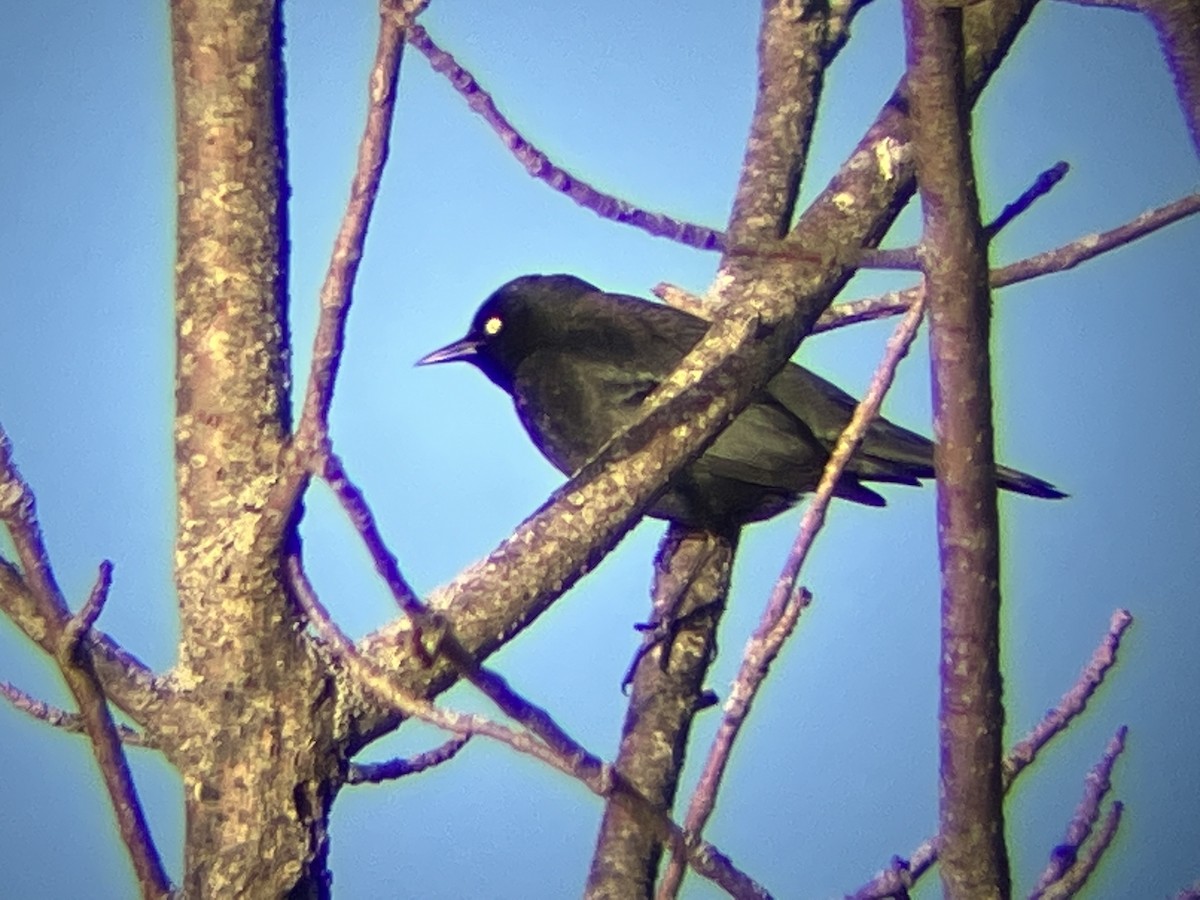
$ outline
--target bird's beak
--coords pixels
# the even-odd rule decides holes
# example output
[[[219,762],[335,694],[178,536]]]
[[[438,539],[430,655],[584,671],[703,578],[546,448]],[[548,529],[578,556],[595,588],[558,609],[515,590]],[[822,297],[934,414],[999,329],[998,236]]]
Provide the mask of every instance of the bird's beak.
[[[470,360],[478,354],[480,345],[477,340],[468,337],[459,340],[434,351],[419,359],[414,365],[418,366],[464,360]]]

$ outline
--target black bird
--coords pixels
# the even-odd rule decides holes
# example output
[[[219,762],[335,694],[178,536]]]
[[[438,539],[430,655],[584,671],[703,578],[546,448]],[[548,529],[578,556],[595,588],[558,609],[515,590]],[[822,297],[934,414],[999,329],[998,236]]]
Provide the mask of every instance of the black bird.
[[[708,330],[708,323],[684,311],[631,296],[607,293],[577,277],[561,274],[520,276],[497,289],[479,308],[465,337],[423,357],[418,365],[464,360],[473,364],[513,397],[520,420],[540,451],[561,471],[570,475],[592,458],[606,441],[637,416],[640,404]],[[721,529],[775,516],[815,489],[833,446],[857,404],[852,396],[798,364],[787,363],[696,460],[677,473],[647,511],[649,515],[692,526]],[[870,506],[885,506],[885,499],[862,482],[870,481],[917,485],[934,475],[932,441],[878,417],[837,484],[834,495]],[[1044,498],[1065,497],[1054,485],[1014,469],[997,465],[997,484],[1009,490]]]

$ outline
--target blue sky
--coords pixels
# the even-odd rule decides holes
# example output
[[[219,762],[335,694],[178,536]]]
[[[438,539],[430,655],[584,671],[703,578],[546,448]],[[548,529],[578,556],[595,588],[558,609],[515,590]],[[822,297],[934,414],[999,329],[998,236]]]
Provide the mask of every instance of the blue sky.
[[[1120,723],[1132,730],[1115,778],[1127,815],[1095,896],[1166,896],[1200,876],[1200,703],[1197,533],[1200,492],[1192,463],[1200,430],[1200,372],[1193,360],[1200,319],[1193,274],[1200,224],[1191,220],[1072,272],[1001,291],[995,301],[996,408],[1001,459],[1051,480],[1073,495],[1058,504],[1013,497],[1003,501],[1006,683],[1010,741],[1019,738],[1074,680],[1119,605],[1136,615],[1120,666],[1087,715],[1019,785],[1008,818],[1018,886],[1028,888],[1075,807],[1084,775]],[[81,603],[103,557],[116,563],[113,596],[99,624],[158,669],[172,664],[176,635],[171,576],[173,137],[166,4],[72,4],[51,0],[0,8],[0,416],[34,490],[58,575],[68,596]],[[363,262],[332,422],[336,447],[369,497],[410,581],[427,591],[487,552],[561,481],[526,440],[506,397],[470,366],[413,369],[414,359],[461,334],[479,302],[500,283],[523,272],[571,271],[609,289],[644,295],[659,280],[703,290],[717,258],[601,220],[531,179],[417,52],[405,58],[393,149]],[[781,897],[839,896],[930,835],[936,822],[937,572],[932,490],[893,489],[885,511],[836,504],[804,579],[817,597],[775,671],[735,761],[710,837]],[[423,22],[472,71],[522,131],[568,170],[645,207],[721,227],[727,218],[753,99],[758,4],[610,3],[599,6],[434,0]],[[994,257],[1006,262],[1119,223],[1196,188],[1200,172],[1151,29],[1130,13],[1044,3],[981,104],[975,133],[982,197],[993,213],[1059,158],[1073,165],[1066,182],[1003,233]],[[332,863],[337,897],[562,897],[580,892],[601,808],[584,789],[482,739],[441,770],[382,788],[346,788],[334,810]],[[292,3],[286,8],[296,374],[305,372],[318,289],[349,186],[376,31],[375,5]],[[86,746],[0,705],[0,871],[14,897],[129,897],[131,877]],[[661,522],[645,522],[562,602],[493,662],[593,750],[613,755],[624,709],[618,682],[636,646]],[[898,4],[881,0],[864,11],[830,77],[804,196],[820,190],[892,89],[903,64]],[[345,630],[360,636],[394,615],[353,535],[319,486],[307,499],[306,550],[317,586]],[[711,686],[722,693],[799,521],[797,512],[747,530]],[[799,358],[854,392],[863,390],[892,325],[877,323],[806,342]],[[133,751],[135,770],[168,865],[179,873],[182,819],[178,779],[149,753]],[[59,703],[64,694],[52,670],[7,623],[0,625],[0,677]],[[904,365],[885,413],[929,432],[928,369],[923,341]],[[372,759],[425,747],[441,738],[415,728],[370,749]],[[910,281],[877,273],[851,283],[847,299]],[[910,209],[889,243],[911,242],[918,220]],[[700,758],[716,720],[699,721],[692,759]],[[715,895],[693,878],[687,896]],[[480,705],[459,689],[446,702]]]

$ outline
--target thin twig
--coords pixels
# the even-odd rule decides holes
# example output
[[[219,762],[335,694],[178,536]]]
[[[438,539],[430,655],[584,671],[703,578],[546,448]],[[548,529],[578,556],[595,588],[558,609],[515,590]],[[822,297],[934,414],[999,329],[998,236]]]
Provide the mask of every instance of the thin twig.
[[[407,41],[427,57],[434,71],[444,75],[473,111],[488,124],[527,172],[585,208],[608,220],[634,226],[654,236],[663,237],[703,250],[722,250],[725,236],[718,230],[648,211],[600,190],[556,165],[515,127],[498,109],[492,97],[452,55],[438,47],[425,29],[417,24],[408,29]]]
[[[303,451],[310,451],[327,431],[327,421],[345,339],[345,333],[354,283],[363,252],[364,242],[388,153],[396,96],[396,88],[406,28],[426,4],[422,2],[398,3],[396,9],[382,8],[379,40],[368,82],[368,109],[346,210],[343,216],[320,293],[319,314],[303,408],[296,434],[296,442]],[[298,489],[294,480],[288,483],[288,490]]]
[[[351,763],[346,778],[346,784],[353,785],[368,783],[379,783],[400,778],[419,773],[449,761],[455,757],[471,738],[472,734],[458,734],[437,747],[411,757],[401,758],[375,763]]]
[[[1122,225],[1108,231],[1083,237],[1059,247],[992,270],[989,276],[990,287],[997,288],[1072,268],[1094,257],[1130,243],[1200,211],[1200,193],[1195,193],[1148,211]],[[878,296],[835,304],[825,311],[814,326],[813,333],[831,330],[860,322],[899,315],[912,305],[922,288],[916,286]],[[663,294],[668,292],[677,299],[679,289],[666,284],[654,288],[656,294],[673,305],[680,305],[675,299],[669,300]]]
[[[93,665],[89,641],[79,641],[80,634],[72,634],[72,619],[66,602],[54,576],[37,516],[33,492],[13,465],[9,438],[0,426],[0,517],[6,524],[30,590],[52,632],[56,662],[79,708],[79,714],[90,741],[125,845],[144,897],[164,897],[170,892],[170,882],[153,841],[122,746],[121,739]],[[97,615],[107,589],[104,566],[98,586],[84,608],[85,617],[95,606]],[[82,627],[82,617],[74,627]]]
[[[355,529],[359,534],[372,558],[378,573],[385,583],[401,610],[413,618],[421,618],[427,614],[426,608],[400,571],[397,559],[387,546],[382,534],[362,492],[349,478],[339,457],[331,452],[324,451],[315,458],[315,473],[321,476],[329,485]]]
[[[1130,243],[1159,229],[1200,211],[1200,191],[1146,212],[1120,226],[1105,232],[1084,237],[1055,249],[1041,253],[1001,268],[992,273],[990,282],[993,287],[1004,286],[1050,273],[1066,271],[1101,254]]]
[[[1074,684],[1023,740],[1009,750],[1005,757],[1004,772],[1004,785],[1006,792],[1022,773],[1053,738],[1064,731],[1075,718],[1082,714],[1116,662],[1120,642],[1133,620],[1128,611],[1119,608],[1112,615],[1108,631]],[[937,838],[928,839],[908,856],[906,863],[902,860],[879,873],[874,879],[861,887],[852,895],[853,900],[878,900],[896,895],[910,888],[937,860]]]
[[[68,620],[62,639],[69,644],[69,652],[72,656],[78,649],[81,641],[85,640],[102,611],[107,599],[112,584],[113,566],[111,561],[105,560],[100,563],[97,579],[83,607]]]
[[[1100,760],[1088,773],[1085,779],[1084,794],[1068,827],[1063,842],[1056,846],[1046,867],[1041,874],[1031,894],[1031,900],[1040,900],[1059,895],[1066,885],[1071,885],[1070,896],[1088,880],[1101,856],[1087,853],[1084,848],[1100,815],[1101,804],[1112,787],[1112,771],[1117,759],[1124,750],[1127,728],[1122,725],[1110,741]]]
[[[1060,161],[1040,174],[1033,183],[1017,199],[1006,205],[995,219],[984,227],[984,233],[989,239],[993,238],[1010,223],[1033,205],[1036,201],[1050,192],[1068,173],[1070,168],[1068,162]]]
[[[289,553],[285,561],[285,571],[294,593],[307,615],[310,623],[331,647],[357,680],[402,714],[414,717],[459,735],[483,735],[506,744],[516,751],[529,755],[576,779],[602,798],[619,798],[633,809],[659,823],[663,840],[683,848],[685,839],[682,829],[656,810],[608,764],[579,744],[562,735],[570,743],[566,753],[527,730],[511,728],[479,715],[461,713],[440,708],[399,688],[391,676],[362,654],[337,626],[317,597],[297,553]],[[696,871],[720,885],[736,898],[765,898],[771,896],[750,877],[733,866],[729,859],[712,845],[705,842],[687,850],[689,859]]]
[[[1120,801],[1115,801],[1110,807],[1100,830],[1090,842],[1082,849],[1076,862],[1063,876],[1061,880],[1047,889],[1041,896],[1042,900],[1065,900],[1074,896],[1079,892],[1096,869],[1117,833],[1124,807]]]
[[[86,733],[86,725],[80,715],[57,707],[37,698],[6,681],[0,681],[0,694],[18,710],[46,724],[69,733]],[[120,723],[115,724],[120,739],[125,745],[152,748],[157,748],[157,743],[147,734]]]
[[[1069,165],[1063,160],[1054,166],[1042,172],[1020,196],[1006,206],[992,222],[984,227],[984,234],[990,240],[1017,217],[1029,209],[1035,201],[1044,196],[1060,182],[1069,170]],[[919,270],[923,267],[918,246],[899,248],[863,248],[855,265],[861,269]]]
[[[895,330],[864,398],[860,401],[827,462],[819,484],[802,519],[798,535],[761,619],[746,647],[738,673],[724,707],[724,712],[683,823],[689,834],[699,835],[709,818],[735,742],[769,668],[798,621],[799,616],[811,599],[811,593],[798,586],[800,572],[809,552],[824,523],[833,492],[844,469],[862,441],[892,383],[897,367],[910,348],[923,315],[923,302],[918,300]],[[672,858],[656,895],[662,900],[676,896],[682,881],[683,871]]]

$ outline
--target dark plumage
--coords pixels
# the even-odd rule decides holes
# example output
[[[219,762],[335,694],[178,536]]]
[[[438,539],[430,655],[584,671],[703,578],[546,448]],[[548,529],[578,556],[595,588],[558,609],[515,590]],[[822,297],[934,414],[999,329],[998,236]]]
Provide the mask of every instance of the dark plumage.
[[[462,360],[473,364],[513,397],[520,420],[540,450],[560,470],[570,475],[588,461],[611,436],[634,419],[643,400],[705,334],[708,323],[685,312],[631,296],[609,294],[571,275],[528,275],[509,282],[493,293],[478,310],[465,337],[420,359],[420,365]],[[698,458],[676,475],[649,509],[647,514],[689,525],[721,528],[771,517],[796,503],[802,494],[815,489],[831,449],[857,402],[838,387],[794,363],[788,363]],[[836,487],[835,496],[873,506],[885,506],[885,499],[862,482],[869,481],[916,485],[933,475],[933,442],[883,419],[876,419]],[[1051,484],[1011,468],[997,466],[997,483],[1006,489],[1047,499],[1066,496]]]

